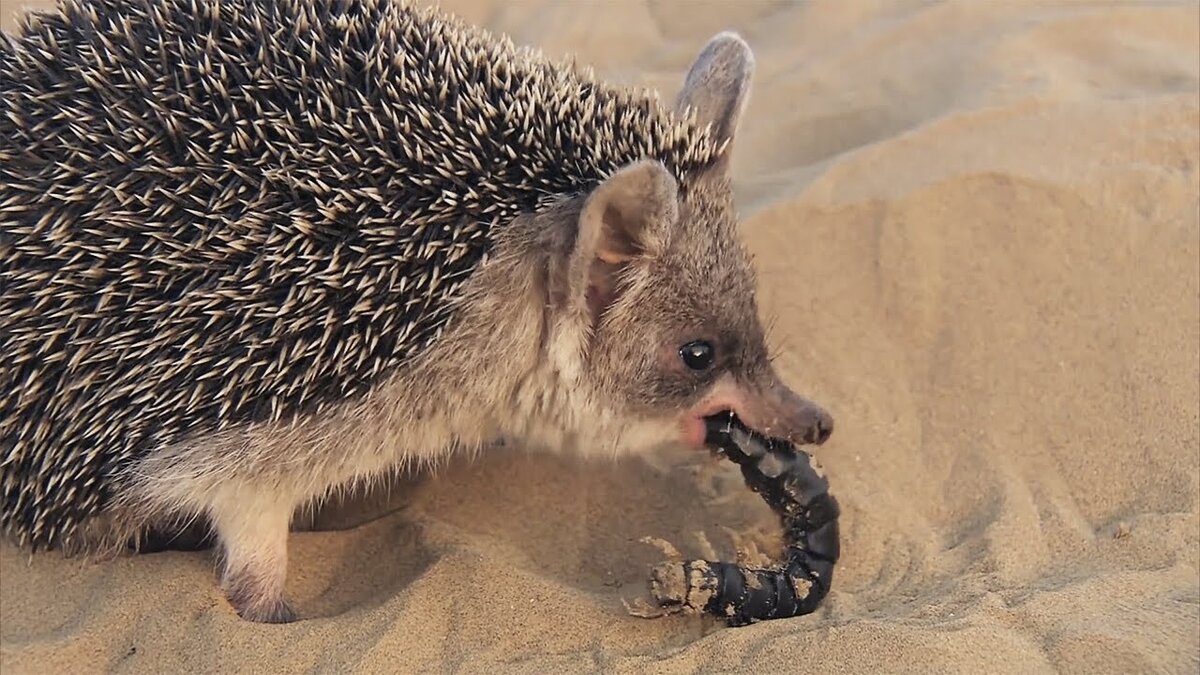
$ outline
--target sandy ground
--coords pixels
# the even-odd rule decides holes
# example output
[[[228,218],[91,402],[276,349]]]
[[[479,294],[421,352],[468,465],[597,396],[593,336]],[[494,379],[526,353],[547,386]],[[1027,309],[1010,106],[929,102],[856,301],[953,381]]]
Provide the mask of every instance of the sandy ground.
[[[1200,220],[1198,216],[1200,12],[1195,2],[748,2],[570,2],[455,0],[443,6],[557,55],[571,50],[617,81],[653,85],[671,96],[695,50],[718,29],[738,29],[754,47],[760,67],[734,165],[748,241],[761,269],[763,302],[788,380],[836,413],[839,431],[818,455],[843,506],[843,557],[827,604],[812,616],[731,630],[697,617],[649,621],[625,616],[620,599],[642,594],[646,569],[660,557],[637,538],[662,536],[696,556],[702,532],[724,557],[735,555],[729,532],[771,531],[769,513],[728,465],[706,470],[688,454],[594,465],[512,451],[465,462],[324,515],[335,531],[296,533],[291,544],[290,594],[307,620],[282,627],[240,622],[213,585],[208,553],[162,553],[91,566],[1,546],[0,651],[3,673],[243,671],[688,672],[1196,672],[1200,665]],[[2,0],[4,27],[10,29],[21,0]]]

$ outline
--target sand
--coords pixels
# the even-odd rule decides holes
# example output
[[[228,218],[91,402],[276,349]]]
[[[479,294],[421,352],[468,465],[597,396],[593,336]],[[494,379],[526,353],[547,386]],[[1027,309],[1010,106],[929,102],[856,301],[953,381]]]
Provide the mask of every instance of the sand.
[[[696,616],[647,621],[625,615],[621,601],[644,593],[645,573],[661,556],[638,538],[661,537],[698,556],[703,534],[721,556],[734,557],[733,537],[772,530],[767,507],[741,486],[735,469],[683,452],[610,464],[513,451],[462,461],[322,515],[328,530],[292,536],[289,591],[305,621],[280,627],[241,622],[215,589],[209,553],[167,552],[89,565],[0,546],[0,668],[5,672],[640,672],[1197,672],[1200,664],[1200,200],[1200,9],[1195,2],[768,2],[575,2],[447,0],[443,6],[557,55],[572,51],[612,79],[674,93],[690,58],[713,32],[738,29],[757,52],[758,71],[734,166],[746,238],[760,268],[763,307],[786,379],[835,413],[839,430],[817,454],[843,507],[843,555],[829,599],[811,616],[735,629]],[[3,0],[4,27],[9,29],[22,0]]]

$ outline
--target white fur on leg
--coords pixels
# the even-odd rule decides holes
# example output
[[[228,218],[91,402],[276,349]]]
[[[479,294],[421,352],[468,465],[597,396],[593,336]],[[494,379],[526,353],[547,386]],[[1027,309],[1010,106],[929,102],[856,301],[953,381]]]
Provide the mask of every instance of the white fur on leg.
[[[227,597],[240,616],[251,621],[267,623],[287,623],[296,617],[284,600],[287,565],[287,538],[294,504],[278,495],[255,493],[249,488],[226,492],[211,505],[209,511],[213,527],[220,545],[220,584]]]

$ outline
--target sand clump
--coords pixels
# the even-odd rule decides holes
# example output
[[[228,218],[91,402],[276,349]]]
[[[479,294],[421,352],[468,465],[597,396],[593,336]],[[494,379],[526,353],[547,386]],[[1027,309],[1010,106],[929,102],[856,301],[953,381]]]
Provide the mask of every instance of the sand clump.
[[[90,564],[0,547],[0,668],[5,672],[551,672],[1196,672],[1200,663],[1200,8],[1194,3],[817,3],[643,2],[443,0],[443,7],[554,54],[573,52],[607,77],[673,94],[695,50],[719,29],[739,30],[755,50],[759,69],[733,164],[746,240],[754,253],[780,369],[795,388],[831,409],[839,422],[833,440],[815,452],[841,505],[842,554],[826,604],[812,616],[733,629],[698,616],[647,620],[628,616],[621,602],[644,593],[648,571],[663,555],[641,537],[669,540],[689,557],[707,555],[701,532],[724,560],[735,557],[734,537],[768,540],[776,522],[732,467],[683,453],[610,464],[506,451],[450,466],[320,514],[321,530],[293,534],[289,594],[306,620],[282,627],[242,623],[215,589],[208,553],[169,552]],[[20,0],[3,0],[3,29],[12,31]]]

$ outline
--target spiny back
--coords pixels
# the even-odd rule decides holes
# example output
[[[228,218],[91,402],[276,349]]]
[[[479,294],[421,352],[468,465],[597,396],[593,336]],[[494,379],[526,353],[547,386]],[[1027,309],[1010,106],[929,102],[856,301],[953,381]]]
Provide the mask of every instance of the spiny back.
[[[319,411],[365,393],[404,360],[419,354],[450,321],[455,294],[489,250],[493,227],[558,195],[583,191],[626,162],[646,157],[663,159],[683,180],[718,154],[705,131],[673,118],[650,97],[616,90],[478,30],[386,0],[160,0],[67,2],[60,13],[32,19],[17,38],[0,38],[0,389],[0,479],[4,527],[35,549],[63,542],[81,519],[103,509],[110,472],[139,455],[188,435]]]

